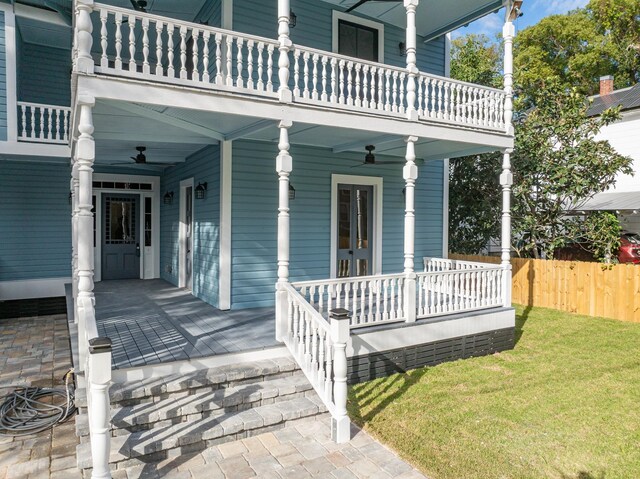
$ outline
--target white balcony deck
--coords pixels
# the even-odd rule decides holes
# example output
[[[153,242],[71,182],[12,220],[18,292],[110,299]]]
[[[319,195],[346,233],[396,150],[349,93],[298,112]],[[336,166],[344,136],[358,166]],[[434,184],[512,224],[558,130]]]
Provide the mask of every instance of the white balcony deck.
[[[248,97],[277,100],[279,87],[278,70],[279,44],[274,40],[96,3],[91,14],[95,31],[99,32],[100,42],[93,47],[96,74],[124,78],[129,78],[180,86],[193,87]],[[416,75],[416,100],[412,106],[408,101],[408,69],[365,61],[328,52],[296,45],[288,53],[290,69],[288,86],[293,95],[293,102],[338,111],[357,112],[383,118],[407,118],[409,112],[415,110],[418,121],[506,134],[504,115],[505,92],[424,73]]]

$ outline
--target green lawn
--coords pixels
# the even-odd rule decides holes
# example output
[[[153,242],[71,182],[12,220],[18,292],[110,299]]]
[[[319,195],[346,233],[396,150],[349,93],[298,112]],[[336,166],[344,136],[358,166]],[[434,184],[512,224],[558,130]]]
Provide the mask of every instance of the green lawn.
[[[628,479],[640,477],[640,325],[577,315],[541,308],[517,308],[516,346],[514,350],[485,357],[462,360],[356,385],[350,390],[349,411],[352,418],[372,434],[393,448],[432,479],[499,478]]]

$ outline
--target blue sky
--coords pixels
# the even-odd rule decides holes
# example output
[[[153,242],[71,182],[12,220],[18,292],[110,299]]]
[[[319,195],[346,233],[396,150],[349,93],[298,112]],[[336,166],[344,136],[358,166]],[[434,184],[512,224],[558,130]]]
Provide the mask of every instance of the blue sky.
[[[516,24],[517,30],[523,29],[538,22],[542,18],[552,15],[566,13],[571,10],[586,6],[589,0],[524,0],[523,9],[524,15],[517,20]],[[504,11],[502,8],[498,13],[490,14],[472,23],[467,27],[463,27],[453,32],[453,38],[471,33],[483,33],[492,38],[501,32],[504,19]]]

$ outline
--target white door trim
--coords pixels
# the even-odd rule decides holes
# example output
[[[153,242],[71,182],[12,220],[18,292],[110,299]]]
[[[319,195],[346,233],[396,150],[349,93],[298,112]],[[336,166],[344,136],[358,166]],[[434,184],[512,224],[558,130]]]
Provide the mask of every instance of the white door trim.
[[[382,223],[383,219],[383,177],[375,177],[351,175],[332,174],[331,179],[331,219],[330,278],[336,278],[337,262],[337,226],[338,217],[337,213],[338,197],[338,184],[348,184],[368,186],[372,186],[374,195],[373,230],[373,235],[374,241],[372,255],[372,274],[382,274],[382,235],[383,227]]]
[[[186,225],[186,192],[187,188],[191,187],[192,195],[192,219],[192,228],[191,232],[192,236],[192,245],[189,258],[191,266],[192,282],[192,291],[193,289],[193,271],[194,267],[193,258],[193,252],[195,245],[194,229],[193,227],[195,214],[194,187],[194,178],[193,177],[180,181],[179,210],[179,282],[178,286],[182,288],[186,287],[186,234],[187,230]]]
[[[103,220],[102,215],[102,193],[109,193],[131,194],[140,196],[140,218],[139,231],[141,243],[140,274],[140,279],[151,279],[160,277],[160,176],[149,176],[116,174],[94,173],[92,181],[130,183],[151,183],[153,189],[144,191],[136,190],[92,188],[92,193],[96,198],[96,209],[95,213],[96,227],[96,243],[94,249],[94,281],[101,281]],[[152,197],[152,248],[144,248],[144,230],[143,226],[144,212],[144,197]],[[149,275],[144,273],[150,269],[145,267],[145,258],[149,258],[149,254],[153,265]]]
[[[332,53],[338,53],[339,43],[339,21],[342,20],[352,23],[361,25],[378,31],[378,63],[384,63],[385,44],[384,31],[384,24],[376,21],[371,20],[358,16],[346,13],[336,10],[332,10]]]

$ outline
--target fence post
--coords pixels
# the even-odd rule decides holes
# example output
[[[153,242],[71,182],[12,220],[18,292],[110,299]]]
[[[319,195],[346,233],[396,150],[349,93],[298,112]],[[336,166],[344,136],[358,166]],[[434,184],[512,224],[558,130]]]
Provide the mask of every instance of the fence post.
[[[104,337],[99,337],[89,340],[89,362],[87,384],[88,389],[90,434],[92,463],[92,479],[112,479],[109,467],[110,445],[111,436],[110,429],[110,410],[109,387],[111,380],[111,339]]]
[[[347,399],[347,376],[348,370],[346,352],[346,346],[350,336],[349,321],[352,312],[342,308],[338,308],[330,311],[330,326],[334,357],[333,361],[334,367],[334,388],[333,392],[335,409],[331,424],[331,435],[333,440],[337,443],[344,443],[350,441],[350,421],[348,416],[346,407]]]

